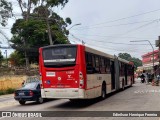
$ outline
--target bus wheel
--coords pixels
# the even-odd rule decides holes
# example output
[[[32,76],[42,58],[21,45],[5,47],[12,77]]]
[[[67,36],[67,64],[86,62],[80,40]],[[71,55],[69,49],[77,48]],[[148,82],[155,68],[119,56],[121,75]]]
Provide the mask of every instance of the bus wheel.
[[[103,100],[106,98],[106,85],[104,83],[102,86],[101,97]]]

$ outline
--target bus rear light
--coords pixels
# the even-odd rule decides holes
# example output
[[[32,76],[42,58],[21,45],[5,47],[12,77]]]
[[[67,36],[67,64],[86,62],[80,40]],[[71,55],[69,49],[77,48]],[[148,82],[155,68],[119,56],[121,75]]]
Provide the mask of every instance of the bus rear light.
[[[84,85],[84,80],[82,72],[79,72],[79,83],[81,89]]]
[[[80,86],[81,88],[84,84],[84,80],[80,80]]]

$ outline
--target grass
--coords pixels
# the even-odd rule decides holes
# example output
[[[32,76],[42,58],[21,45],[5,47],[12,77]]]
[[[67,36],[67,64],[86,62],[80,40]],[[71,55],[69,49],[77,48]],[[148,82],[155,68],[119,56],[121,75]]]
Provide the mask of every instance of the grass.
[[[10,75],[12,76],[7,75],[9,76],[5,75],[4,76],[0,76],[0,81],[9,80],[14,81],[15,80],[22,81],[26,79],[28,77],[24,75]]]
[[[17,89],[9,88],[5,90],[0,90],[0,95],[4,95],[9,94],[15,93],[13,92]]]

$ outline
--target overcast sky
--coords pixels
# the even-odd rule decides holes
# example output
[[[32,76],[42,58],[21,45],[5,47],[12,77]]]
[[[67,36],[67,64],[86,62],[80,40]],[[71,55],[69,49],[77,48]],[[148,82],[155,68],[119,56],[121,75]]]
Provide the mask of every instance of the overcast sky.
[[[141,55],[146,53],[152,51],[151,47],[148,42],[135,42],[133,43],[129,41],[142,40],[150,40],[154,47],[155,42],[160,34],[160,0],[103,0],[69,0],[66,6],[61,11],[61,8],[55,8],[55,12],[64,18],[69,17],[72,19],[72,25],[68,27],[68,29],[74,24],[81,23],[81,25],[72,27],[69,32],[71,33],[69,38],[72,43],[81,43],[78,41],[83,40],[87,46],[91,46],[97,49],[108,53],[113,55],[115,54],[127,52],[132,56],[137,57],[141,59]],[[11,37],[10,33],[8,28],[3,30],[7,36]],[[14,6],[14,11],[17,15],[19,13],[19,9]],[[11,27],[14,20],[12,19],[9,23],[8,27]],[[157,50],[159,48],[153,47]],[[15,5],[17,4],[14,2]]]

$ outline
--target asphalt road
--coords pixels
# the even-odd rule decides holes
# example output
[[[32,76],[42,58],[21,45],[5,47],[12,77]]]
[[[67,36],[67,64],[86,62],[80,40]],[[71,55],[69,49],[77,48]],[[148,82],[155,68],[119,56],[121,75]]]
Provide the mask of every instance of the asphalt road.
[[[8,97],[8,99],[5,97],[0,97],[0,111],[54,111],[104,111],[160,111],[160,86],[153,86],[139,83],[139,81],[133,85],[134,86],[128,88],[123,91],[118,92],[107,96],[108,97],[104,100],[96,99],[88,101],[82,101],[73,103],[66,99],[54,100],[48,101],[42,104],[38,104],[34,102],[29,102],[22,106],[12,98],[12,96]],[[44,117],[46,118],[22,118],[25,119],[41,119],[45,120],[56,119],[65,119],[74,120],[81,119],[85,120],[92,119],[104,119],[115,120],[119,119],[124,120],[124,119],[129,120],[127,119],[136,120],[138,119],[143,120],[151,120],[149,119],[155,120],[159,120],[159,118],[157,117],[150,118],[148,117],[101,117],[67,117],[63,118],[59,117],[52,117],[54,118],[48,117]],[[13,119],[17,120],[17,118],[0,118],[1,119]],[[66,114],[62,112],[62,117]],[[8,106],[7,103],[11,103]],[[1,105],[2,103],[3,105],[2,107]]]

